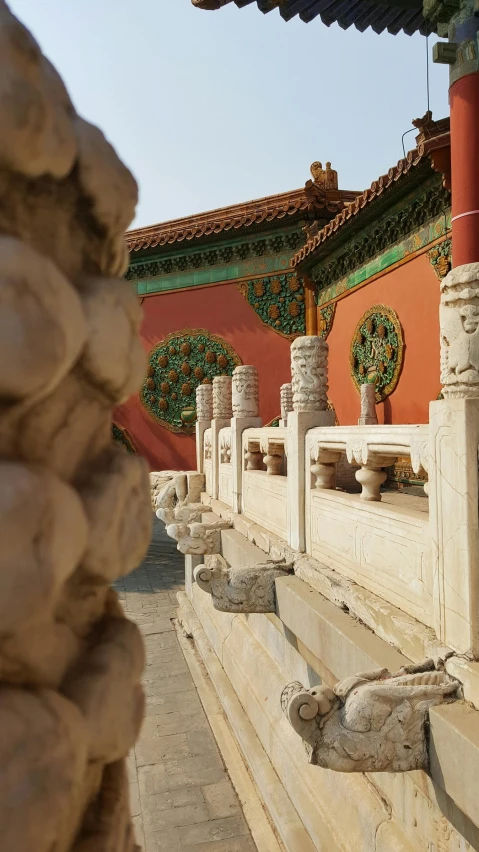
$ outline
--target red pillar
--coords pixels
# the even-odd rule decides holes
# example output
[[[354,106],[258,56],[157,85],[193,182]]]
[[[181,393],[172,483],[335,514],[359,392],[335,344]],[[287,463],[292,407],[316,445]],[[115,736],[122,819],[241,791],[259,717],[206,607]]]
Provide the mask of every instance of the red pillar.
[[[454,267],[468,263],[479,262],[479,72],[462,77],[453,83],[450,90],[452,207],[452,229],[453,263]]]

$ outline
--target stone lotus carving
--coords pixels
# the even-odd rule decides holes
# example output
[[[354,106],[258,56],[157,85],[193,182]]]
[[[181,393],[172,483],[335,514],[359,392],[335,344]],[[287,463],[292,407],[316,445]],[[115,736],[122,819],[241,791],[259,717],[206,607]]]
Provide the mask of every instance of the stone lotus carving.
[[[190,524],[180,523],[169,524],[166,528],[167,535],[178,542],[178,550],[185,555],[202,555],[219,553],[221,548],[221,538],[220,533],[222,529],[226,529],[231,527],[230,522],[218,521],[208,524],[194,522]]]
[[[320,336],[304,336],[296,339],[291,346],[291,363],[293,398],[293,410],[299,412],[318,411],[323,411],[327,410],[328,401],[327,397],[328,387],[328,344]]]
[[[230,376],[218,376],[213,379],[213,417],[216,419],[224,419],[228,420],[232,418],[232,380]]]
[[[436,705],[457,700],[460,684],[444,672],[434,670],[432,661],[427,661],[423,666],[409,666],[394,675],[385,669],[358,674],[342,681],[332,689],[323,685],[307,690],[298,682],[289,684],[283,691],[281,698],[282,709],[294,729],[303,739],[310,763],[341,772],[397,772],[428,768],[428,752],[426,726],[429,709]]]
[[[214,607],[219,611],[240,613],[244,612],[259,613],[276,611],[275,580],[279,577],[289,574],[293,569],[293,565],[282,560],[276,562],[271,560],[253,566],[243,567],[228,567],[223,557],[218,554],[209,558],[208,565],[199,565],[194,572],[194,579],[201,589],[211,595]]]
[[[233,373],[232,380],[232,406],[233,416],[237,418],[245,418],[258,417],[259,407],[259,387],[258,372],[255,366],[244,365],[236,367]]]
[[[479,397],[479,262],[460,266],[451,270],[441,282],[440,324],[441,344],[441,380],[443,387],[442,391],[444,398],[459,397]]]

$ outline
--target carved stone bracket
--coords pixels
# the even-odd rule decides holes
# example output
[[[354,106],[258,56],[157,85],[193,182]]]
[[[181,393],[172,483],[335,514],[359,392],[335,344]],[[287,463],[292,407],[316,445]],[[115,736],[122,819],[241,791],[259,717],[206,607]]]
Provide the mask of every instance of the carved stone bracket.
[[[231,528],[231,523],[224,521],[218,521],[206,524],[198,522],[194,522],[189,524],[183,523],[174,523],[167,526],[166,531],[168,536],[174,539],[178,542],[178,550],[185,555],[196,555],[215,554],[220,552],[221,546],[221,530]]]
[[[174,508],[159,508],[156,512],[157,517],[167,526],[174,524],[189,524],[200,521],[202,515],[211,511],[211,507],[205,505],[201,503],[186,503],[182,505],[178,505]]]
[[[303,739],[310,763],[339,772],[401,772],[428,768],[427,723],[429,708],[459,699],[460,684],[444,672],[435,670],[431,660],[420,666],[409,666],[393,675],[385,669],[359,674],[344,680],[331,689],[324,685],[307,690],[298,682],[291,683],[282,691],[281,702],[283,711],[293,728]]]
[[[292,563],[287,563],[283,560],[278,562],[270,561],[247,567],[228,567],[223,557],[219,555],[214,555],[208,559],[208,565],[199,565],[194,572],[195,581],[201,589],[211,595],[215,609],[225,612],[246,613],[255,613],[274,612],[276,607],[275,580],[279,577],[288,575],[292,570]]]

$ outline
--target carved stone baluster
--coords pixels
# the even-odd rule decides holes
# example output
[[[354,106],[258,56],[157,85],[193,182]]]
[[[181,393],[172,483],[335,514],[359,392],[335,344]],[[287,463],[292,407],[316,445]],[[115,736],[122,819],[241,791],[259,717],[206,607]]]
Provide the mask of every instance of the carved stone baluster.
[[[356,463],[362,466],[356,473],[355,476],[362,488],[360,499],[367,501],[372,501],[377,502],[381,501],[381,496],[380,489],[387,477],[387,473],[381,469],[391,465],[395,462],[395,458],[370,452],[367,441],[355,438],[347,443],[346,451],[349,464]]]
[[[263,470],[263,454],[260,450],[259,441],[249,441],[247,451],[245,454],[246,468],[247,471],[258,470]]]
[[[280,388],[280,392],[281,414],[282,426],[287,426],[288,415],[293,409],[293,392],[291,383],[285,383]]]
[[[318,449],[314,453],[313,463],[311,466],[311,473],[316,477],[315,489],[334,489],[336,482],[336,465],[341,457],[341,453]]]
[[[367,465],[362,466],[356,473],[355,477],[362,487],[360,498],[365,501],[374,501],[378,502],[382,500],[380,489],[387,478],[387,474],[381,467],[387,466],[393,463],[390,458],[384,458],[382,461],[379,457],[375,460],[370,460]]]
[[[284,453],[284,448],[283,444],[280,444],[269,441],[267,447],[267,453],[263,459],[267,474],[272,475],[280,475],[283,473]]]

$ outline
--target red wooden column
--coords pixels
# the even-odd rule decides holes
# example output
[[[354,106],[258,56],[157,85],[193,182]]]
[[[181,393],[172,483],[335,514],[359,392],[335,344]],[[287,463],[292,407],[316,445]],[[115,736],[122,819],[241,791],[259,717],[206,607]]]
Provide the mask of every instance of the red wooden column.
[[[311,336],[317,334],[317,309],[315,297],[315,284],[306,276],[303,277],[304,283],[305,307],[305,319],[306,335]]]
[[[468,263],[479,262],[479,71],[461,77],[451,84],[450,91],[451,139],[452,216],[452,229],[453,263],[454,267]]]

